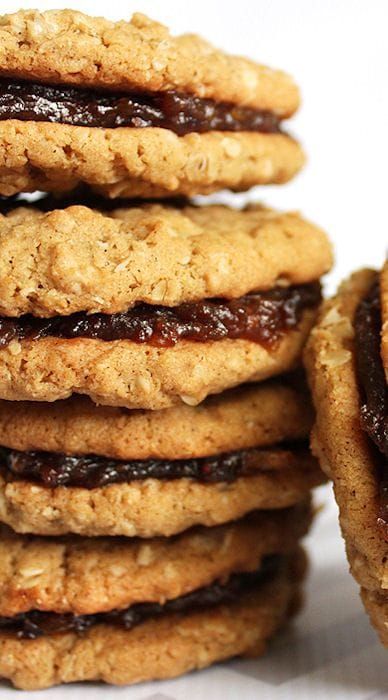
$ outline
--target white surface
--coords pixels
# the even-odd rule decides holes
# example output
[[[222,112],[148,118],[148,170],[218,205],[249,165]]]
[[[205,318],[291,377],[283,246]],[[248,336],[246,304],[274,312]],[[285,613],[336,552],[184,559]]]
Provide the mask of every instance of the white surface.
[[[386,203],[387,199],[388,113],[387,73],[388,69],[387,39],[388,3],[384,0],[260,0],[190,0],[111,2],[92,0],[67,0],[67,5],[94,14],[107,14],[114,19],[127,17],[138,9],[170,25],[174,32],[197,31],[227,50],[248,55],[258,60],[290,71],[302,86],[304,107],[292,124],[292,130],[303,142],[309,154],[309,164],[302,175],[287,187],[262,189],[252,194],[279,208],[299,209],[329,231],[337,250],[337,267],[331,283],[359,266],[369,264],[379,265],[384,257],[387,240]],[[387,656],[370,627],[359,600],[356,586],[349,575],[337,524],[337,515],[328,489],[322,491],[327,506],[319,518],[309,539],[312,563],[307,606],[292,630],[279,639],[266,657],[259,661],[233,662],[174,681],[121,689],[91,685],[67,687],[28,695],[35,700],[101,699],[152,700],[197,700],[207,697],[217,700],[234,700],[240,696],[246,700],[322,700],[332,695],[335,700],[362,700],[388,697]],[[50,8],[52,2],[24,1],[24,7]],[[21,694],[0,686],[0,698],[8,700]],[[0,1],[0,12],[15,11],[19,3]]]

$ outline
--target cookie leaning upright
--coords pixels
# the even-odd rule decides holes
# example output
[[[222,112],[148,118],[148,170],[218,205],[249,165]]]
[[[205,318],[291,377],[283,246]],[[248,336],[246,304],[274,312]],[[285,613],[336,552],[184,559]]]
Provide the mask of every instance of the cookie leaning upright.
[[[172,36],[164,26],[136,13],[129,22],[112,22],[69,10],[43,12],[22,11],[0,18],[0,194],[9,195],[22,191],[63,191],[83,182],[98,187],[109,196],[163,196],[173,193],[194,194],[211,192],[225,187],[241,191],[257,184],[286,182],[299,170],[303,163],[301,147],[282,130],[282,121],[293,114],[299,103],[298,90],[289,76],[246,59],[225,54],[195,35]]]
[[[388,445],[387,440],[388,402],[387,398],[386,367],[387,265],[381,273],[362,269],[341,285],[336,296],[323,304],[319,320],[310,337],[304,354],[317,415],[312,441],[313,450],[319,459],[322,467],[332,479],[340,513],[340,520],[352,573],[360,585],[364,604],[384,644],[388,647],[388,577],[387,562],[388,552],[387,467]]]

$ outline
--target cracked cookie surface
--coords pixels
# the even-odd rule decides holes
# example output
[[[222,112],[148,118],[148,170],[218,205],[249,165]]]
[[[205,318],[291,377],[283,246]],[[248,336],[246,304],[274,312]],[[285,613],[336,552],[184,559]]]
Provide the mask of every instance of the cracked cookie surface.
[[[26,313],[44,317],[70,314],[79,311],[111,313],[122,312],[139,302],[155,305],[175,306],[208,298],[238,298],[252,291],[267,290],[278,285],[299,285],[315,281],[329,270],[332,262],[331,246],[324,232],[295,213],[281,213],[255,204],[241,211],[218,205],[198,207],[184,206],[177,208],[155,204],[118,208],[103,212],[81,205],[45,212],[33,207],[19,207],[15,207],[0,218],[0,315],[19,316]]]

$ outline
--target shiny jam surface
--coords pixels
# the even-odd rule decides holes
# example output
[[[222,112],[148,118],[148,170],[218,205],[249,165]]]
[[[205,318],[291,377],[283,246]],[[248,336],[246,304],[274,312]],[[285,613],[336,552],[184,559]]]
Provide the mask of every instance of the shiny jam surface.
[[[321,290],[319,282],[291,287],[280,287],[264,292],[253,293],[230,301],[215,299],[182,304],[174,308],[140,303],[126,312],[113,314],[88,314],[81,312],[67,316],[44,319],[26,315],[19,318],[0,317],[0,347],[8,345],[12,340],[37,340],[45,337],[98,339],[103,341],[128,340],[137,343],[145,343],[159,347],[173,346],[181,340],[201,342],[222,340],[226,338],[250,340],[271,348],[289,331],[297,327],[305,310],[317,306],[321,298]]]
[[[388,541],[388,392],[383,365],[380,352],[381,348],[381,329],[382,325],[379,283],[375,283],[367,296],[362,300],[357,309],[354,322],[356,342],[356,362],[362,402],[361,411],[361,424],[376,448],[381,503],[380,505],[379,522]]]
[[[228,131],[254,131],[264,133],[281,133],[280,120],[274,113],[240,106],[229,103],[221,103],[174,91],[138,94],[122,92],[118,93],[64,86],[56,86],[2,78],[0,82],[0,120],[13,119],[28,121],[41,121],[79,126],[107,128],[128,127],[136,128],[155,127],[168,129],[181,136],[191,132]]]
[[[71,613],[63,614],[34,610],[11,617],[0,617],[0,630],[5,631],[20,638],[33,639],[43,636],[67,632],[74,632],[81,635],[97,624],[105,624],[117,626],[129,630],[151,618],[158,618],[165,614],[176,614],[209,608],[222,604],[237,602],[242,595],[248,592],[266,581],[278,571],[282,563],[282,556],[272,555],[264,558],[259,569],[253,572],[233,574],[226,583],[221,584],[217,582],[174,599],[166,601],[163,605],[158,603],[140,603],[123,610],[115,610],[111,612],[77,616]]]
[[[207,457],[182,460],[115,460],[98,456],[71,456],[59,453],[41,452],[24,452],[2,448],[0,452],[5,468],[15,477],[39,482],[46,487],[53,488],[64,486],[80,487],[89,489],[98,488],[114,483],[126,483],[148,479],[170,480],[184,478],[188,478],[204,483],[232,482],[243,476],[252,476],[261,471],[271,471],[296,466],[308,453],[307,445],[297,443],[288,446],[284,445],[278,448],[254,448]]]

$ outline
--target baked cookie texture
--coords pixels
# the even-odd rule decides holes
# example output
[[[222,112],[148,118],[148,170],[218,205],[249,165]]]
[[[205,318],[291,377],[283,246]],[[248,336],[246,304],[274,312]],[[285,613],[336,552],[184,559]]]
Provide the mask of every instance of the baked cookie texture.
[[[97,404],[156,410],[183,403],[193,406],[198,404],[210,394],[218,393],[245,382],[256,382],[292,370],[298,365],[303,346],[316,316],[315,310],[308,309],[303,312],[301,321],[295,330],[288,330],[275,346],[268,348],[256,342],[240,339],[199,342],[182,340],[172,347],[161,347],[125,340],[109,341],[85,338],[62,339],[57,337],[50,337],[33,340],[12,341],[0,350],[0,398],[15,401],[54,401],[70,397],[74,393],[87,395]]]
[[[138,603],[151,602],[163,603],[209,585],[216,580],[224,581],[234,572],[257,571],[264,556],[294,552],[299,540],[307,531],[312,515],[309,499],[286,510],[256,512],[239,521],[212,528],[196,528],[174,537],[143,540],[120,538],[46,538],[17,535],[4,526],[0,528],[0,555],[2,563],[0,574],[0,616],[10,617],[32,610],[51,611],[84,615],[126,608]]]
[[[19,640],[5,633],[0,634],[0,676],[8,679],[17,687],[29,690],[44,688],[66,682],[98,680],[120,685],[155,679],[170,678],[194,669],[203,668],[216,661],[239,655],[258,656],[264,652],[268,640],[296,609],[300,601],[300,581],[304,574],[305,560],[300,550],[291,559],[290,563],[267,583],[259,585],[258,589],[244,595],[236,602],[217,606],[211,609],[178,615],[166,615],[161,618],[147,621],[129,631],[103,624],[93,626],[82,638],[71,632],[32,640]]]
[[[299,143],[285,134],[268,134],[248,132],[226,132],[192,133],[180,136],[166,129],[149,127],[108,129],[39,122],[24,122],[13,119],[0,122],[0,195],[8,196],[21,192],[31,192],[38,190],[53,192],[65,192],[82,183],[95,187],[107,197],[164,197],[180,194],[188,195],[207,194],[226,188],[236,191],[242,191],[259,184],[279,184],[289,181],[304,165],[304,155]]]
[[[142,481],[114,484],[92,489],[67,486],[49,488],[34,482],[21,479],[14,480],[6,468],[0,469],[0,520],[20,533],[33,533],[43,535],[58,535],[73,533],[92,537],[105,535],[110,536],[142,537],[171,536],[196,525],[213,526],[237,519],[256,509],[280,509],[294,505],[308,496],[310,490],[324,481],[324,477],[313,457],[307,451],[294,454],[286,449],[281,465],[277,460],[277,467],[248,476],[240,476],[234,481],[211,484],[185,478],[166,481],[150,478]]]
[[[296,213],[281,213],[256,204],[241,211],[218,205],[198,207],[186,206],[178,208],[155,204],[101,211],[82,206],[73,206],[44,213],[33,207],[16,207],[0,218],[0,315],[19,316],[26,313],[44,317],[69,314],[79,311],[111,313],[122,312],[139,302],[169,306],[215,297],[238,298],[252,291],[267,290],[278,285],[298,285],[315,281],[330,269],[332,262],[331,246],[323,231]]]
[[[103,18],[94,18],[73,10],[54,10],[43,12],[35,10],[23,10],[0,17],[0,74],[10,76],[48,82],[135,91],[154,91],[177,90],[220,101],[248,105],[255,108],[272,111],[283,117],[290,116],[299,105],[298,89],[290,77],[281,71],[271,69],[244,58],[227,55],[194,34],[172,37],[167,28],[139,13],[133,15],[131,21],[112,22]]]
[[[308,437],[313,415],[309,395],[299,377],[290,376],[252,385],[245,385],[211,397],[195,407],[182,403],[175,407],[157,411],[128,411],[117,407],[97,406],[86,397],[76,397],[63,401],[48,403],[0,401],[0,445],[22,451],[43,451],[81,455],[97,454],[115,459],[188,459],[255,447],[264,447],[287,441],[299,441]]]
[[[256,184],[287,182],[305,162],[302,150],[295,140],[283,133],[232,132],[214,131],[205,134],[195,133],[179,136],[165,128],[93,128],[53,123],[9,119],[0,124],[0,194],[7,196],[22,191],[63,191],[71,189],[81,182],[98,187],[109,197],[127,196],[162,197],[172,193],[205,194],[225,187],[242,191]],[[131,22],[111,22],[69,10],[44,12],[23,11],[0,18],[0,76],[50,83],[145,93],[172,90],[216,101],[271,112],[283,120],[298,108],[299,98],[298,89],[289,76],[243,58],[226,55],[195,35],[172,37],[165,27],[139,14],[133,16]]]
[[[377,273],[370,270],[360,270],[341,286],[336,296],[323,304],[317,325],[312,332],[305,351],[305,361],[317,414],[312,437],[312,448],[326,474],[333,480],[336,499],[339,506],[340,520],[352,572],[364,590],[363,599],[372,619],[376,624],[381,599],[387,599],[388,577],[387,561],[388,546],[378,525],[379,509],[379,487],[376,475],[376,461],[374,448],[360,425],[360,396],[356,379],[353,319],[357,307],[377,278]],[[383,643],[387,643],[386,628],[381,620],[376,626],[385,632],[381,635]],[[386,603],[381,608],[386,620]]]

